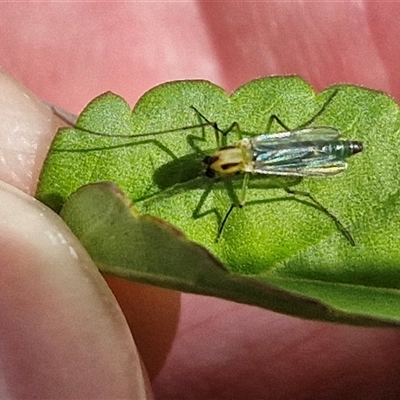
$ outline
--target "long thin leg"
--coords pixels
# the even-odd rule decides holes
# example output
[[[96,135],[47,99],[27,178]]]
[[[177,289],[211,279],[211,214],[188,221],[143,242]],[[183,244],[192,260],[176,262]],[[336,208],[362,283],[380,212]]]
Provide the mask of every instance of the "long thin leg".
[[[250,178],[250,173],[245,173],[243,179],[241,193],[239,199],[239,207],[243,207],[245,203],[246,195],[246,193]]]
[[[216,239],[216,242],[218,242],[226,223],[228,219],[228,218],[235,207],[234,203],[233,205],[232,203],[225,215],[219,227]]]
[[[295,190],[288,188],[283,188],[288,194],[302,196],[307,198],[310,200],[320,209],[333,220],[338,228],[346,238],[352,246],[356,245],[355,241],[352,235],[349,231],[336,216],[320,203],[312,194],[308,192]]]
[[[190,107],[196,112],[196,113],[199,120],[199,126],[202,126],[202,132],[201,137],[194,135],[188,135],[186,139],[191,148],[195,150],[196,153],[201,154],[204,152],[201,149],[195,142],[203,142],[203,143],[207,141],[205,129],[205,127],[210,126],[214,129],[214,132],[216,136],[216,141],[217,139],[217,135],[216,130],[218,130],[217,124],[210,121],[193,106]],[[204,121],[206,122],[201,122]]]
[[[250,173],[245,173],[243,178],[242,187],[240,195],[238,204],[232,203],[228,209],[219,227],[217,236],[216,241],[218,241],[222,233],[228,219],[231,213],[235,207],[241,208],[244,206],[245,202],[246,193],[250,177]]]
[[[325,112],[326,109],[332,101],[337,94],[339,90],[340,89],[335,89],[330,96],[326,101],[318,112],[309,120],[296,128],[296,129],[300,129],[302,128],[307,127],[310,125]]]
[[[215,208],[210,209],[203,212],[200,212],[201,209],[212,189],[213,184],[210,184],[206,189],[201,196],[199,201],[195,209],[192,214],[192,218],[195,219],[195,220],[210,214],[215,214],[218,220],[221,220],[221,216]]]
[[[240,140],[242,139],[242,136],[241,131],[237,122],[233,122],[226,130],[221,130],[218,126],[216,122],[213,122],[206,118],[198,109],[193,106],[190,107],[198,114],[198,116],[214,129],[216,140],[217,146],[218,148],[226,145],[226,139],[225,139],[229,133],[235,129],[236,129]],[[222,141],[221,139],[222,136]]]
[[[266,133],[269,133],[271,129],[272,124],[274,121],[278,123],[285,131],[290,131],[291,129],[281,121],[281,119],[276,115],[274,114],[269,117],[269,118],[266,129]]]
[[[302,128],[307,127],[313,123],[317,118],[321,116],[333,99],[337,94],[339,90],[337,89],[332,92],[332,93],[325,103],[323,105],[319,111],[315,114],[314,114],[312,118],[306,122],[295,128],[293,129],[297,130]],[[282,122],[282,120],[276,115],[274,114],[269,117],[266,128],[266,133],[269,133],[271,129],[272,124],[274,121],[280,125],[285,131],[291,131],[292,129]]]

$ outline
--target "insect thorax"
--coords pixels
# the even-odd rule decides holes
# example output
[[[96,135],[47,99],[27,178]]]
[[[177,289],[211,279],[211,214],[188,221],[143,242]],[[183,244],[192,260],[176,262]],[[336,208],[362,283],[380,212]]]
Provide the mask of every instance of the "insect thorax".
[[[213,155],[205,157],[204,162],[206,165],[206,175],[211,176],[216,174],[221,175],[233,175],[245,171],[246,166],[251,159],[251,155],[248,148],[248,144],[242,141],[233,145],[220,148]]]

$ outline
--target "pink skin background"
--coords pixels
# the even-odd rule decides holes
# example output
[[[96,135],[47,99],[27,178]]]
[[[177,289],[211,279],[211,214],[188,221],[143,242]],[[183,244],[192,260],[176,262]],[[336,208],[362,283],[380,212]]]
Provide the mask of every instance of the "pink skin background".
[[[151,378],[156,399],[397,399],[400,395],[400,331],[393,329],[361,328],[306,321],[235,303],[150,287],[105,277],[119,303],[64,224],[29,198],[9,188],[0,189],[2,236],[1,240],[0,303],[0,398],[20,398],[141,399],[152,395],[146,390],[131,332]],[[399,56],[400,52],[400,3],[374,2],[187,2],[80,3],[0,3],[0,64],[6,72],[27,87],[19,86],[7,75],[0,73],[0,179],[32,195],[45,154],[60,122],[28,92],[77,114],[94,97],[109,90],[121,95],[133,105],[144,92],[163,82],[178,79],[208,79],[230,91],[256,77],[274,74],[300,74],[318,90],[335,83],[351,83],[385,91],[400,100]],[[48,247],[42,233],[51,231],[54,238],[63,238],[63,249]],[[70,252],[64,255],[66,242]]]

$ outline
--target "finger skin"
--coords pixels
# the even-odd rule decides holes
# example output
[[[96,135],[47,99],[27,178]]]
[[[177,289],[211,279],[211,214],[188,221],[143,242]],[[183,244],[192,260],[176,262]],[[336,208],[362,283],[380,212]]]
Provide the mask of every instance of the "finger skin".
[[[30,196],[2,182],[0,188],[0,218],[2,229],[0,240],[0,339],[1,354],[0,373],[0,398],[16,399],[29,398],[82,398],[89,399],[132,398],[136,399],[151,398],[138,354],[124,317],[112,293],[86,252],[62,220],[53,212]]]

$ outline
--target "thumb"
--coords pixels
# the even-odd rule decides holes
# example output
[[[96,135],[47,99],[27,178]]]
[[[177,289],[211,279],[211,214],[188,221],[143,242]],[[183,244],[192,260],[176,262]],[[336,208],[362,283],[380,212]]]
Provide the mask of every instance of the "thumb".
[[[1,225],[0,246],[0,331],[1,352],[2,356],[0,368],[0,398],[127,398],[138,399],[152,398],[132,336],[117,302],[96,267],[78,241],[59,217],[40,203],[21,191],[5,183],[0,183],[0,221]],[[44,105],[17,82],[0,71],[0,178],[28,193],[34,192],[37,178],[49,144],[60,122],[49,108]]]

